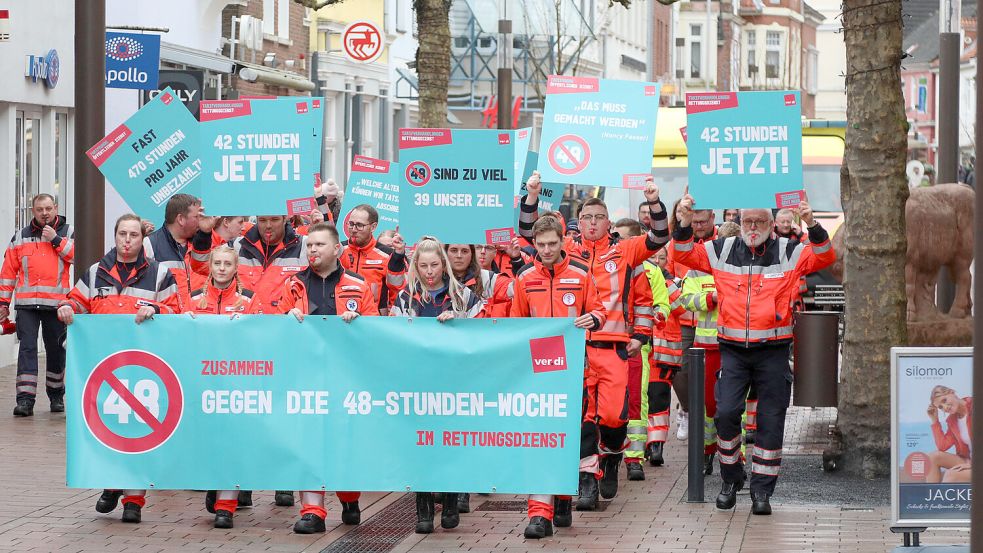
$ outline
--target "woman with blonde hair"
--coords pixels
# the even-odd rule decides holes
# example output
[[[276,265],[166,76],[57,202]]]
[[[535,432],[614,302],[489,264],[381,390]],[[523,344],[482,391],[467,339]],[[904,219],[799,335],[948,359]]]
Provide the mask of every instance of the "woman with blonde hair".
[[[425,236],[417,244],[409,265],[406,288],[400,292],[390,312],[389,316],[414,317],[435,317],[440,323],[456,318],[481,318],[483,305],[478,296],[456,279],[443,245],[435,237]],[[434,531],[435,504],[433,492],[416,492],[416,506],[417,516],[416,533],[428,534]],[[459,493],[443,493],[443,509],[441,515],[441,526],[446,529],[456,528],[459,523]]]
[[[938,384],[932,390],[927,414],[930,419],[933,436],[938,450],[929,454],[931,464],[926,473],[926,483],[967,483],[971,481],[972,423],[973,398],[969,397],[959,397],[954,389]],[[938,414],[939,409],[947,415],[945,432],[943,431]],[[947,452],[955,446],[955,453]]]
[[[197,315],[228,315],[233,316],[248,312],[252,291],[243,289],[237,275],[238,263],[238,255],[232,247],[223,244],[210,251],[208,257],[209,277],[202,288],[191,292],[191,298],[189,315],[193,317]],[[233,528],[233,517],[237,506],[252,506],[251,491],[223,490],[206,492],[206,510],[215,514],[214,528]]]

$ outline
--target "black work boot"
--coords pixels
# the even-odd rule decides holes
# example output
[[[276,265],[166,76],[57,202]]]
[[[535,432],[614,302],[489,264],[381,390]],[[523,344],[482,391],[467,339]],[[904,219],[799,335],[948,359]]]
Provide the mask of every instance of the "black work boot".
[[[458,497],[458,513],[470,513],[470,493],[461,493]]]
[[[652,442],[646,446],[646,456],[648,457],[650,465],[654,467],[662,466],[664,464],[663,451],[664,442]]]
[[[215,504],[217,500],[217,490],[210,490],[206,492],[205,501],[205,505],[206,511],[210,513],[215,514]]]
[[[116,508],[121,497],[124,495],[122,490],[104,490],[97,502],[95,508],[98,513],[107,513],[111,512]]]
[[[233,528],[233,513],[226,510],[217,510],[215,513],[214,524],[214,528],[221,529],[229,529]]]
[[[599,492],[597,479],[595,473],[583,472],[579,472],[579,482],[578,497],[576,509],[579,511],[591,511],[595,510],[597,505]]]
[[[554,515],[553,522],[556,527],[568,527],[572,526],[572,499],[566,499],[554,498]]]
[[[704,454],[704,465],[703,467],[705,475],[709,475],[713,474],[713,470],[715,457],[714,453]]]
[[[601,465],[603,473],[599,486],[600,496],[605,499],[612,499],[617,495],[618,489],[618,476],[619,468],[622,462],[623,453],[605,455],[601,460]]]
[[[459,525],[460,519],[458,508],[458,494],[448,492],[444,494],[441,517],[441,527],[445,529],[451,529],[455,528]]]
[[[312,513],[307,513],[302,516],[300,520],[295,523],[294,528],[294,532],[300,534],[306,534],[321,533],[325,532],[325,523],[324,519]]]
[[[16,417],[28,417],[33,416],[33,412],[34,402],[27,399],[17,400],[17,404],[13,411],[13,415]]]
[[[753,491],[751,492],[752,506],[752,514],[757,515],[772,515],[772,510],[768,494],[763,492]]]
[[[736,482],[723,482],[722,484],[721,491],[716,500],[716,507],[721,510],[728,510],[734,508],[737,494],[744,486],[745,479],[742,478]]]
[[[275,493],[275,504],[278,506],[289,507],[294,505],[294,496],[292,491],[284,491],[277,490]],[[322,520],[322,526],[323,524],[323,518]]]
[[[553,524],[548,520],[540,516],[536,516],[531,519],[524,531],[524,537],[528,539],[540,539],[553,535]]]
[[[238,492],[237,501],[237,507],[253,507],[252,494],[252,490],[242,490]]]
[[[141,523],[141,506],[133,502],[129,503],[124,503],[121,521],[127,523]]]
[[[416,493],[416,507],[417,521],[415,533],[422,534],[428,534],[433,532],[434,528],[434,520],[435,508],[433,495],[428,491],[423,493]]]
[[[57,395],[49,398],[50,406],[50,412],[55,413],[61,413],[65,411],[64,397],[61,395]]]
[[[341,518],[343,523],[347,525],[356,525],[360,524],[361,513],[358,501],[351,502],[342,502],[342,511]]]
[[[630,481],[645,481],[645,475],[641,462],[632,462],[626,464],[627,474],[627,479]]]

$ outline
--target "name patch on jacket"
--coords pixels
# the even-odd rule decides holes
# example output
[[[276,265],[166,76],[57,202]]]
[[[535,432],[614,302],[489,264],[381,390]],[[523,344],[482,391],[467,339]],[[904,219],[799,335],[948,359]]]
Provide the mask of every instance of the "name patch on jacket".
[[[366,260],[365,263],[367,265],[379,265],[383,264],[384,261],[380,259],[369,259],[371,260]]]
[[[578,284],[580,283],[580,279],[572,278],[574,279],[566,278],[561,278],[559,282],[561,284]]]
[[[357,286],[345,285],[342,286],[342,291],[358,291],[361,289]]]
[[[783,278],[785,275],[784,271],[780,273],[766,274],[763,275],[763,278],[768,279],[772,279]]]
[[[287,272],[299,272],[305,269],[303,268],[305,267],[295,266],[284,266],[283,268],[282,266],[282,271]]]

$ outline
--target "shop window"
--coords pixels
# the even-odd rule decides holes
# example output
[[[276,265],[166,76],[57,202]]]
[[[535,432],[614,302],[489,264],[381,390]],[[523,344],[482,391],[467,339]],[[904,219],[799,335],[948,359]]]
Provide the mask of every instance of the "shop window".
[[[15,220],[17,229],[27,225],[32,216],[31,209],[31,201],[35,195],[39,193],[39,182],[41,129],[40,118],[33,116],[22,111],[17,111],[15,145],[15,172],[16,194],[15,198],[16,208]]]
[[[63,212],[68,206],[68,177],[67,168],[68,122],[68,115],[65,113],[56,113],[55,119],[54,181],[52,187],[52,193],[56,199],[56,203]]]

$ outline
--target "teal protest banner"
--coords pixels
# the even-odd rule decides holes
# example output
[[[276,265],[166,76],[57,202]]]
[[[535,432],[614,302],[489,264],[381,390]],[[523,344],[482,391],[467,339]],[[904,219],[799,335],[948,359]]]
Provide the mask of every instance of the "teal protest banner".
[[[399,223],[399,207],[400,189],[403,177],[398,163],[356,155],[353,160],[350,174],[340,212],[338,229],[343,240],[347,239],[346,230],[347,219],[353,208],[362,204],[372,205],[378,212],[379,218],[376,234],[386,230],[395,230]]]
[[[652,162],[661,85],[657,83],[600,79],[592,77],[573,77],[552,75],[548,78],[546,102],[538,168],[544,182],[643,189],[647,178],[652,173]]]
[[[179,192],[200,196],[202,165],[199,148],[198,123],[177,97],[169,86],[108,135],[85,153],[117,191],[133,212],[159,226],[163,224],[165,207],[168,199]]]
[[[510,242],[514,232],[514,189],[519,159],[526,159],[524,148],[528,148],[527,136],[517,140],[516,133],[528,133],[527,128],[519,131],[428,129],[400,129],[400,159],[405,182],[400,197],[400,232],[410,244],[424,235],[433,235],[446,243],[485,244],[505,244]]]
[[[439,323],[434,319],[361,317],[349,324],[336,317],[309,316],[301,323],[290,316],[159,316],[138,326],[131,315],[79,315],[69,328],[67,371],[67,482],[70,487],[93,488],[358,490],[363,491],[449,490],[509,493],[576,493],[585,331],[574,328],[571,319],[474,319]],[[362,455],[378,449],[382,455]]]
[[[803,198],[802,137],[800,93],[796,91],[761,91],[757,92],[722,92],[688,93],[686,97],[689,192],[700,209],[797,207]]]
[[[202,187],[202,202],[210,215],[269,215],[294,214],[296,205],[308,203],[301,201],[311,198],[315,177],[319,170],[319,131],[311,111],[320,111],[321,98],[291,98],[208,101],[201,104],[201,129],[202,165],[206,178]]]

